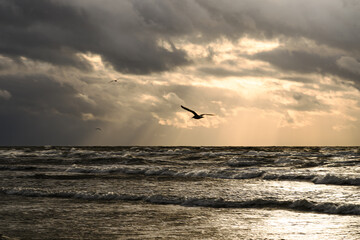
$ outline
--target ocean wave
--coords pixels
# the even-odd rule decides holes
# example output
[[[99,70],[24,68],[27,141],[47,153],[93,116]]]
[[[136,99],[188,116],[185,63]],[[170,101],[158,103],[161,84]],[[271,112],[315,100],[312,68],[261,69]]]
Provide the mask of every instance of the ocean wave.
[[[360,186],[360,178],[355,176],[343,175],[336,175],[328,174],[320,175],[308,173],[284,172],[286,173],[267,172],[263,170],[255,168],[243,169],[220,168],[218,169],[204,169],[182,170],[178,170],[165,167],[151,167],[143,165],[134,167],[124,166],[96,167],[83,167],[73,166],[67,169],[66,172],[81,173],[91,174],[92,173],[103,173],[101,174],[110,173],[135,174],[149,176],[162,176],[177,177],[192,178],[190,177],[199,178],[234,179],[250,179],[259,178],[265,180],[294,181],[307,181],[316,184],[346,185],[353,186]]]
[[[49,161],[60,164],[65,164],[73,162],[80,163],[88,163],[90,164],[94,162],[104,163],[111,162],[127,162],[130,164],[136,164],[139,160],[141,163],[144,159],[138,156],[147,156],[147,153],[143,151],[138,151],[132,152],[127,149],[116,149],[113,151],[109,151],[109,149],[85,148],[79,148],[71,147],[73,148],[63,147],[34,147],[30,148],[8,149],[0,150],[0,161],[2,161],[10,164],[15,162],[19,163],[20,162],[39,164],[40,163],[46,163]]]
[[[44,168],[40,168],[32,166],[26,166],[15,165],[11,166],[0,166],[0,171],[33,171],[41,169],[45,169]]]
[[[206,198],[186,197],[157,195],[152,195],[148,196],[144,195],[136,195],[120,194],[112,192],[102,193],[80,192],[55,192],[29,188],[14,188],[12,189],[0,188],[0,194],[25,196],[26,197],[37,197],[60,198],[64,198],[90,200],[110,200],[133,201],[141,201],[152,204],[159,204],[164,205],[169,204],[190,207],[228,208],[275,208],[291,210],[296,210],[308,212],[313,212],[330,214],[349,215],[360,215],[360,205],[356,204],[343,204],[328,202],[316,202],[305,199],[300,199],[292,201],[288,200],[269,199],[261,198],[251,199],[236,201],[228,201],[221,198]]]
[[[273,156],[275,155],[251,156],[244,155],[242,156],[234,156],[229,159],[226,164],[231,167],[237,167],[260,166],[282,167],[303,168],[310,168],[320,166],[326,164],[326,161],[321,159],[317,159],[317,157],[308,157],[291,155],[287,155],[283,156],[279,155]]]
[[[255,166],[263,164],[257,160],[259,159],[248,159],[244,158],[232,157],[227,163],[228,166],[233,167],[242,167]]]
[[[246,157],[240,156],[242,157],[234,156],[227,161],[227,165],[231,167],[242,167],[257,166],[274,163],[274,159],[271,157]]]
[[[316,178],[316,175],[312,174],[308,174],[292,173],[273,173],[269,172],[271,173],[266,173],[261,177],[265,180],[280,180],[297,181],[297,180],[304,181],[313,181],[314,178]]]
[[[309,181],[315,184],[324,184],[335,185],[356,186],[360,186],[360,178],[352,176],[327,174],[323,175],[308,174],[290,173],[279,174],[277,173],[266,173],[261,177],[265,180],[279,180],[298,181],[296,180],[305,181]]]
[[[249,170],[235,171],[231,169],[222,168],[218,169],[200,169],[188,170],[180,171],[165,167],[157,167],[140,166],[134,167],[122,166],[100,167],[84,167],[72,166],[66,170],[66,172],[85,173],[113,173],[130,174],[134,174],[150,176],[161,176],[180,177],[184,177],[188,178],[195,177],[226,179],[249,179],[261,177],[264,173],[263,171]]]
[[[338,176],[330,174],[326,174],[326,175],[314,177],[312,180],[315,184],[323,184],[342,185],[349,185],[360,186],[360,178],[356,177],[348,176]]]

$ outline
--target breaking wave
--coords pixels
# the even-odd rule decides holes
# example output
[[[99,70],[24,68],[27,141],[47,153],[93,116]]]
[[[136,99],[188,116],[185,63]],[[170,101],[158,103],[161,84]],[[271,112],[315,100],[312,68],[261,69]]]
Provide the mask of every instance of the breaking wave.
[[[183,177],[189,177],[187,178],[196,177],[212,178],[229,179],[248,179],[261,177],[265,173],[262,171],[254,171],[248,170],[238,171],[234,171],[231,169],[197,169],[184,171],[180,171],[174,170],[170,168],[164,167],[149,167],[145,166],[139,167],[125,167],[121,166],[105,167],[95,167],[89,168],[73,166],[73,167],[67,169],[66,172],[85,173],[113,173],[132,174],[136,174],[150,176],[160,176]]]
[[[345,185],[354,186],[360,186],[360,178],[355,176],[327,174],[319,175],[308,173],[283,173],[267,172],[258,168],[250,169],[232,169],[228,168],[210,169],[179,170],[175,170],[167,167],[160,167],[138,166],[134,167],[124,166],[96,167],[84,167],[72,166],[66,170],[66,172],[75,173],[91,174],[94,173],[110,173],[135,174],[149,176],[158,176],[181,177],[189,178],[193,177],[224,179],[250,179],[259,178],[265,180],[303,181],[308,181],[317,184]]]
[[[137,201],[141,201],[152,204],[164,204],[178,205],[188,207],[198,207],[221,208],[275,208],[291,210],[296,210],[308,212],[313,212],[330,214],[349,215],[360,215],[360,205],[354,204],[341,204],[328,202],[320,203],[302,199],[292,201],[290,200],[266,199],[259,198],[240,201],[227,201],[221,198],[191,198],[174,196],[154,195],[147,196],[145,195],[134,195],[120,194],[112,192],[104,193],[74,192],[54,192],[28,188],[14,188],[12,189],[0,188],[0,194],[13,195],[17,195],[29,197],[67,198],[89,200]]]
[[[360,186],[360,178],[354,177],[349,177],[337,176],[330,174],[325,174],[327,175],[316,177],[312,180],[312,181],[317,184],[323,184],[342,185],[351,185]]]

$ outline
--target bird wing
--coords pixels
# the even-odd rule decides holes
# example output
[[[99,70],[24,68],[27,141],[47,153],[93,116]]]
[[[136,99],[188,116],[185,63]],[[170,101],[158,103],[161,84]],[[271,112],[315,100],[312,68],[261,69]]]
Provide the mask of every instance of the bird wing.
[[[198,114],[194,111],[181,105],[182,108],[192,113],[197,116]]]

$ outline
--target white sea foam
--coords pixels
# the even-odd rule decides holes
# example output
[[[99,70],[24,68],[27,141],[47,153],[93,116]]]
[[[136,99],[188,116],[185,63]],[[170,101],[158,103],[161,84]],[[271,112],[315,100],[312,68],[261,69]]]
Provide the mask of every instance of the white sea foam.
[[[257,159],[249,158],[237,157],[233,157],[227,162],[227,166],[228,165],[232,167],[242,167],[253,166],[261,164],[261,162]]]
[[[212,169],[204,169],[178,170],[173,169],[166,167],[162,167],[156,166],[150,167],[145,165],[132,167],[126,166],[120,166],[98,167],[82,167],[74,165],[67,169],[66,172],[85,173],[110,173],[133,174],[138,174],[150,176],[155,176],[153,175],[161,176],[182,177],[186,178],[197,177],[209,178],[230,179],[248,179],[260,177],[265,172],[257,170],[240,170],[234,171],[231,169],[224,168]]]
[[[120,194],[112,192],[101,193],[81,192],[57,192],[28,188],[14,188],[12,189],[0,188],[0,194],[15,195],[30,197],[68,198],[88,200],[110,200],[133,201],[142,201],[153,204],[169,204],[193,207],[227,208],[277,208],[321,213],[334,214],[360,215],[360,205],[356,204],[341,204],[328,202],[322,203],[315,202],[304,199],[294,200],[296,201],[272,199],[260,198],[246,200],[232,201],[228,201],[221,198],[205,198],[169,196],[161,195],[151,195],[147,196],[143,195],[134,195]]]
[[[143,166],[113,166],[103,167],[105,166],[97,167],[81,167],[74,165],[66,170],[66,172],[85,173],[110,173],[133,174],[137,174],[149,176],[159,176],[182,177],[186,178],[197,177],[207,178],[230,179],[247,179],[260,178],[267,180],[308,181],[318,184],[348,185],[360,186],[360,178],[355,176],[326,174],[324,175],[317,175],[313,173],[304,171],[305,172],[267,172],[263,170],[255,168],[241,169],[217,168],[217,169],[200,169],[179,170],[166,167],[141,165]]]

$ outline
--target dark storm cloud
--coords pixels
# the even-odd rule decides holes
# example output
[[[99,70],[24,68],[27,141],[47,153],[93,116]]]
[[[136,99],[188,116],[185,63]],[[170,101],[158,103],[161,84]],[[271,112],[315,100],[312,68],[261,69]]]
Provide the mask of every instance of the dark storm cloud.
[[[9,56],[16,58],[22,57],[49,62],[58,65],[73,66],[81,68],[88,68],[87,64],[79,57],[76,56],[77,50],[82,51],[82,45],[91,42],[90,45],[95,43],[97,36],[92,34],[94,28],[88,23],[86,15],[67,6],[44,0],[27,1],[17,0],[2,0],[0,4],[0,25],[1,29],[0,38],[0,53]]]
[[[11,98],[5,100],[1,100],[0,109],[0,117],[1,121],[0,130],[1,134],[0,145],[17,144],[33,144],[37,145],[50,144],[57,144],[78,143],[90,132],[91,132],[100,121],[86,121],[82,120],[81,113],[101,114],[101,109],[96,108],[82,99],[77,97],[77,91],[67,84],[62,84],[55,82],[52,78],[42,75],[28,75],[24,76],[4,75],[0,77],[0,89],[5,90],[11,94]]]
[[[72,6],[66,1],[36,0],[29,1],[17,0],[0,0],[0,24],[1,28],[0,39],[0,53],[9,56],[16,58],[23,56],[31,59],[45,61],[58,65],[73,66],[84,69],[88,68],[84,60],[76,54],[89,52],[99,54],[119,71],[135,73],[148,73],[154,71],[163,71],[179,65],[187,64],[186,53],[172,45],[171,49],[159,47],[155,35],[148,28],[143,26],[142,17],[136,14],[136,10],[131,5],[118,2],[118,5],[124,5],[118,12],[112,12],[108,9],[103,9],[99,1],[99,9],[92,5],[86,6]],[[124,15],[129,18],[123,21]]]
[[[104,1],[82,0],[67,1],[53,0],[0,0],[0,53],[15,58],[23,56],[36,60],[46,61],[58,65],[73,66],[84,69],[90,68],[77,53],[93,53],[100,54],[104,60],[112,64],[118,71],[141,74],[169,70],[175,67],[190,64],[187,53],[171,42],[181,37],[193,42],[204,43],[223,37],[235,40],[242,36],[251,36],[256,38],[305,37],[320,43],[358,52],[360,48],[360,36],[356,33],[360,32],[359,17],[354,6],[331,0],[307,1],[292,1],[276,2],[267,0],[257,1],[246,0],[242,1],[227,0],[223,1],[203,0],[165,1],[159,0],[141,1],[143,0],[125,1],[108,0]],[[159,46],[159,40],[166,42],[169,47]]]
[[[197,2],[205,9],[207,10],[212,19],[216,21],[219,29],[218,33],[225,34],[236,38],[244,34],[258,38],[281,38],[285,37],[298,38],[304,37],[313,40],[318,43],[332,46],[343,49],[355,51],[359,54],[360,44],[360,25],[358,24],[360,17],[358,13],[360,9],[360,4],[345,4],[337,0],[323,0],[313,1],[309,0],[299,1],[280,1],[262,0],[258,1],[246,0],[240,1],[226,0],[222,1],[208,0],[198,0]]]
[[[48,112],[55,112],[62,114],[73,116],[78,116],[82,112],[87,112],[95,110],[90,104],[76,97],[78,93],[74,88],[67,84],[61,84],[55,81],[49,76],[37,74],[23,76],[7,75],[0,76],[0,89],[4,89],[11,93],[12,97],[3,107],[15,109],[17,108],[33,114]]]
[[[282,70],[291,72],[304,73],[318,73],[326,75],[327,74],[334,75],[351,80],[356,82],[360,82],[360,74],[349,70],[339,66],[338,61],[340,58],[340,56],[322,56],[302,51],[291,51],[282,48],[278,48],[272,51],[262,52],[252,56],[255,60],[256,59],[268,62],[273,65]]]
[[[79,144],[85,140],[89,134],[90,136],[95,128],[99,126],[99,123],[95,121],[89,122],[85,122],[73,117],[53,114],[49,113],[44,113],[41,115],[24,113],[23,111],[19,111],[12,109],[6,109],[6,112],[2,111],[0,113],[1,123],[0,130],[1,132],[0,145],[69,145],[67,144],[74,145]]]

